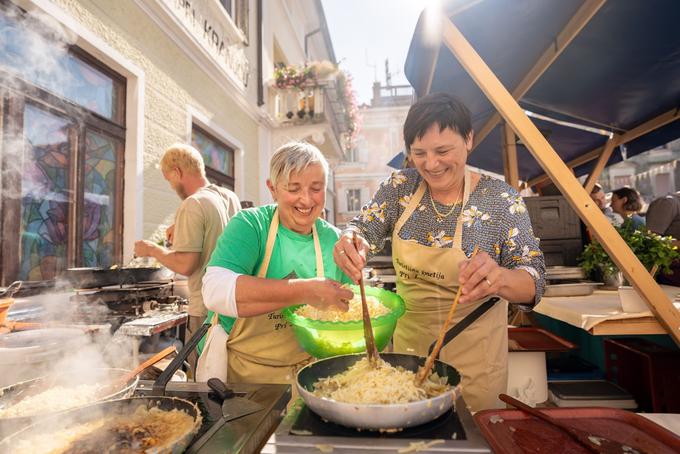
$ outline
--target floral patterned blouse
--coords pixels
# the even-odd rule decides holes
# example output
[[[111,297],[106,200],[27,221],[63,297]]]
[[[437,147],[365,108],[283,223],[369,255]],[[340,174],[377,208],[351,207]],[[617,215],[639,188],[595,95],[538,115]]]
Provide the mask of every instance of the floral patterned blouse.
[[[471,193],[462,213],[462,248],[469,257],[476,245],[495,259],[498,264],[509,269],[524,269],[533,277],[536,287],[535,304],[541,299],[545,285],[545,268],[543,255],[539,248],[539,239],[535,237],[524,202],[515,189],[500,180],[483,175],[476,187]],[[362,208],[361,213],[349,223],[349,227],[359,229],[369,244],[371,254],[376,254],[383,248],[386,239],[391,238],[395,224],[406,208],[422,179],[416,169],[405,169],[394,173],[382,183],[373,198]],[[438,248],[451,248],[457,221],[461,212],[461,207],[458,203],[449,215],[441,217],[432,209],[433,202],[441,215],[449,213],[452,207],[432,200],[427,188],[418,206],[399,232],[400,239]]]

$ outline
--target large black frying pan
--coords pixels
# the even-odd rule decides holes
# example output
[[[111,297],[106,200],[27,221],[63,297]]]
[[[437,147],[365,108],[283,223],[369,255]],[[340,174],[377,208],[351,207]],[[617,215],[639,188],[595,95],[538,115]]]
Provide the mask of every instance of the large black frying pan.
[[[184,451],[201,426],[202,420],[200,411],[196,405],[188,401],[173,397],[135,397],[105,402],[59,414],[36,419],[34,424],[6,438],[0,442],[0,452],[16,452],[19,447],[45,438],[64,430],[68,430],[85,423],[95,422],[104,417],[132,415],[141,405],[149,409],[154,407],[167,411],[176,410],[185,411],[193,420],[192,427],[160,442],[161,444],[150,449],[150,452],[165,452],[180,453]],[[73,441],[82,443],[85,438],[96,443],[96,449],[88,449],[87,452],[117,452],[117,446],[122,446],[136,439],[133,428],[115,433],[100,428],[89,434],[77,437]],[[40,447],[36,446],[36,452],[41,452]],[[96,440],[91,438],[96,432]]]
[[[363,354],[344,355],[323,359],[306,366],[299,371],[296,378],[296,384],[299,394],[310,408],[324,419],[339,424],[360,429],[379,430],[389,430],[406,428],[426,423],[435,419],[450,409],[460,393],[460,374],[454,367],[440,361],[435,361],[434,369],[440,377],[446,377],[451,389],[441,395],[418,401],[401,404],[366,404],[344,403],[313,395],[314,385],[320,379],[342,373],[364,356]],[[452,340],[467,327],[492,307],[500,298],[492,297],[483,303],[447,332],[444,340],[445,344]],[[393,353],[381,353],[380,357],[392,365],[414,372],[424,365],[426,358],[416,355]]]
[[[135,284],[142,282],[155,281],[163,279],[166,270],[164,268],[152,267],[126,268],[105,268],[86,267],[82,268],[69,268],[65,271],[63,276],[76,288],[93,288],[117,285]]]

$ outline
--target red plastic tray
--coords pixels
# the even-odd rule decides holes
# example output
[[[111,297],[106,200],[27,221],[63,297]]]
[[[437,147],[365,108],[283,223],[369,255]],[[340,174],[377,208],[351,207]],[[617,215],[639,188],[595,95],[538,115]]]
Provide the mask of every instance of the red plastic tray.
[[[590,452],[557,427],[518,410],[508,409],[506,410],[484,410],[475,414],[474,418],[481,432],[495,453],[503,454],[545,453],[550,454],[589,454]],[[618,409],[590,408],[540,408],[541,411],[574,427],[605,438],[655,454],[677,454],[680,450],[680,437],[643,417],[631,412]]]
[[[539,328],[529,327],[524,328],[508,328],[509,346],[509,351],[518,352],[534,352],[538,351],[549,352],[561,352],[575,349],[576,345],[548,331]]]

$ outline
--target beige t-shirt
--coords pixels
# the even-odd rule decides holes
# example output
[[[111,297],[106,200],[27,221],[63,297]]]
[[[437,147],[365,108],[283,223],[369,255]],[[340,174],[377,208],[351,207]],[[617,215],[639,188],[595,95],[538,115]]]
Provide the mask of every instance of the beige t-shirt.
[[[175,221],[175,230],[173,242],[173,250],[180,252],[200,252],[200,267],[187,279],[190,293],[189,310],[189,315],[204,317],[208,314],[201,297],[202,278],[216,243],[229,219],[240,210],[240,202],[237,196],[231,191],[213,184],[209,184],[184,200],[177,211]]]

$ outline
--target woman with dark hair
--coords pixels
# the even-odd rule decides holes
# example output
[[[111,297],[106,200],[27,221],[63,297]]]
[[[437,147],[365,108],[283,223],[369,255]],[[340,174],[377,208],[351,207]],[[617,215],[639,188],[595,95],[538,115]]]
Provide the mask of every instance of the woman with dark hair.
[[[396,172],[382,184],[373,198],[349,224],[334,247],[334,258],[339,267],[355,281],[360,277],[368,255],[378,253],[383,247],[386,239],[391,238],[393,263],[397,274],[397,292],[405,300],[407,311],[398,323],[394,336],[395,351],[425,356],[437,336],[460,286],[463,292],[454,319],[455,324],[478,308],[487,310],[441,351],[441,359],[452,364],[461,372],[463,393],[466,402],[474,411],[503,406],[496,396],[507,389],[507,302],[533,304],[539,300],[544,290],[544,261],[523,200],[515,190],[504,182],[467,169],[466,162],[473,140],[470,112],[457,98],[445,93],[426,95],[410,108],[404,127],[405,148],[411,168]],[[494,305],[483,302],[494,294],[503,299]],[[352,240],[352,232],[362,239],[357,248]]]
[[[621,216],[625,221],[629,219],[631,221],[633,228],[638,230],[645,228],[645,220],[636,213],[641,210],[642,206],[641,200],[639,194],[636,190],[629,187],[622,187],[612,192],[611,202],[610,204],[613,211]]]

